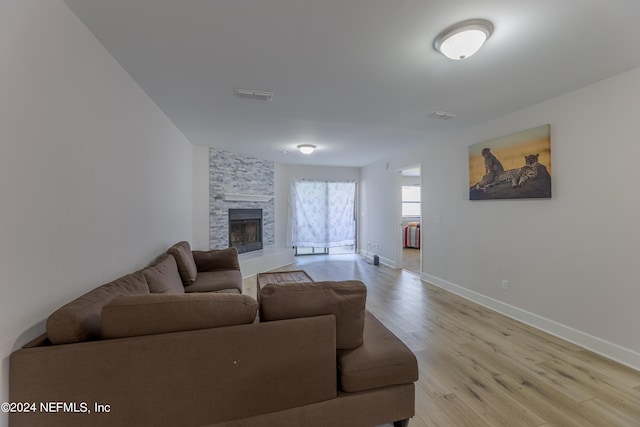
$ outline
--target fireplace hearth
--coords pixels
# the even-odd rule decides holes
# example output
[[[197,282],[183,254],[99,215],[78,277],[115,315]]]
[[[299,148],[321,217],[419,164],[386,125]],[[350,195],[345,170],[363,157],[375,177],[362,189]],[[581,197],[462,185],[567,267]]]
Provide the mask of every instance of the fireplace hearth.
[[[262,219],[262,209],[228,209],[229,225],[229,247],[236,247],[239,253],[261,250],[263,247]]]

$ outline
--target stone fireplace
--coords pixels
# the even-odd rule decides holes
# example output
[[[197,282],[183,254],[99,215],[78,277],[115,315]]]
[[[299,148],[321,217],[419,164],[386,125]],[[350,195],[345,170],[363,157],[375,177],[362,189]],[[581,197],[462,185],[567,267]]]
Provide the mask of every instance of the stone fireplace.
[[[254,234],[262,240],[261,246],[258,242],[249,243],[250,247],[261,248],[240,255],[239,260],[243,278],[293,263],[293,250],[289,247],[276,247],[275,230],[275,162],[249,157],[216,149],[210,147],[209,154],[209,249],[223,249],[229,247],[231,240],[239,240],[230,233],[229,211],[235,209],[259,209],[263,212],[259,230]],[[243,196],[232,200],[229,195]],[[251,195],[260,195],[254,200]],[[246,231],[248,225],[244,223]]]
[[[231,238],[229,215],[229,211],[233,209],[261,209],[263,214],[258,235],[261,240],[263,250],[273,248],[275,243],[275,203],[274,198],[275,180],[275,166],[274,162],[244,156],[211,148],[210,152],[209,179],[210,210],[209,223],[209,249],[223,249],[229,247]],[[259,254],[256,249],[249,248],[252,252],[248,257],[253,258]],[[251,196],[260,196],[255,199]]]
[[[262,209],[229,209],[228,213],[229,247],[237,247],[238,253],[242,253],[260,250],[263,248],[262,215]]]

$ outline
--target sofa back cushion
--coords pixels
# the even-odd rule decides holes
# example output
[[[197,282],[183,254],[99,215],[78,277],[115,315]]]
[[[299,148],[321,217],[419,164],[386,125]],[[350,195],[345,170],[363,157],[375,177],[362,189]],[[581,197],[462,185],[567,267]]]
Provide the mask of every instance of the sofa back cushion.
[[[167,254],[163,254],[155,260],[155,262],[142,270],[145,276],[151,293],[184,293],[184,287],[178,271],[177,263],[173,255]]]
[[[101,335],[101,328],[100,315],[103,307],[118,295],[128,295],[149,294],[149,288],[143,272],[139,271],[124,276],[116,280],[98,287],[63,306],[50,315],[46,323],[46,333],[52,344],[65,344],[99,339]]]
[[[221,327],[253,323],[256,317],[258,306],[257,301],[246,295],[214,293],[202,294],[165,294],[131,295],[117,297],[103,307],[101,316],[102,326],[102,337],[106,339],[157,334],[182,331]]]
[[[198,272],[206,272],[228,270],[240,270],[237,248],[233,247],[222,249],[217,249],[205,251],[192,251],[193,256]]]
[[[191,249],[189,243],[184,241],[172,245],[166,252],[174,256],[177,264],[179,273],[183,283],[185,286],[193,284],[195,281],[198,273]]]
[[[349,281],[336,281],[268,284],[260,290],[260,321],[268,321],[333,314],[336,319],[336,349],[351,349],[362,345],[365,314],[366,294],[366,287],[361,281],[351,280]]]

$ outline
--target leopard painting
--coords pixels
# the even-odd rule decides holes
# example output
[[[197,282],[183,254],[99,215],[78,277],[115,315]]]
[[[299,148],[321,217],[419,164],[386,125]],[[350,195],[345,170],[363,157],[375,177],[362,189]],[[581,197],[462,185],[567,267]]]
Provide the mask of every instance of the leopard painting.
[[[536,178],[538,173],[538,160],[539,154],[525,156],[525,166],[496,173],[487,173],[480,182],[477,183],[473,188],[477,190],[484,191],[489,188],[504,182],[511,182],[513,187],[521,187],[527,180]]]
[[[529,155],[525,156],[525,166],[520,169],[512,181],[512,187],[521,187],[526,181],[530,179],[532,180],[536,178],[538,174],[538,168],[539,164],[538,161],[539,153],[534,155]]]
[[[485,191],[489,188],[504,182],[510,181],[513,182],[520,169],[511,169],[509,170],[500,172],[496,174],[489,174],[485,175],[481,181],[477,183],[474,187],[477,190]]]
[[[503,165],[501,163],[493,153],[491,153],[489,148],[484,148],[481,153],[484,158],[484,164],[487,175],[494,173],[498,173],[504,171]]]

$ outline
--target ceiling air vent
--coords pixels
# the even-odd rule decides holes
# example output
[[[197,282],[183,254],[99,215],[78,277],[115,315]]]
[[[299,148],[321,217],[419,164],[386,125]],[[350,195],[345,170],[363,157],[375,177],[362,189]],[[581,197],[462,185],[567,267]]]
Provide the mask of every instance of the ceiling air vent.
[[[451,119],[456,117],[456,114],[451,112],[441,111],[437,111],[432,113],[431,112],[428,117],[446,120]]]
[[[255,90],[239,89],[234,89],[234,94],[239,97],[243,98],[266,101],[271,101],[273,97],[273,92],[259,91]]]

